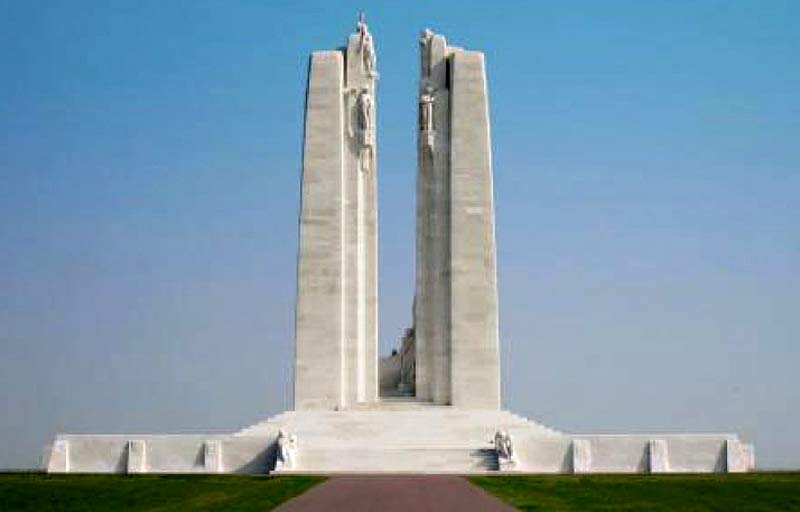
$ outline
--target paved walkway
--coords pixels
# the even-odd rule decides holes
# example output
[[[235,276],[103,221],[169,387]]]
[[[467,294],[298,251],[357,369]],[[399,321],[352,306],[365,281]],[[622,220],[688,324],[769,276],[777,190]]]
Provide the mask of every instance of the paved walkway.
[[[460,511],[504,512],[516,510],[462,478],[457,476],[414,475],[416,476],[346,476],[334,477],[289,501],[276,510],[283,512],[338,511],[359,512],[363,511],[378,512],[439,512]]]

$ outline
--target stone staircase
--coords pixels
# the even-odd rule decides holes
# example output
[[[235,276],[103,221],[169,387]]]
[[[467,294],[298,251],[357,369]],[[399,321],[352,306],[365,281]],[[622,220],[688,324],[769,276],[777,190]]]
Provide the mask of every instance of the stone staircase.
[[[294,472],[421,472],[426,473],[449,472],[477,472],[497,470],[497,458],[490,442],[497,429],[523,430],[533,436],[547,438],[564,438],[563,434],[506,411],[490,410],[461,410],[409,400],[396,399],[365,405],[360,405],[340,411],[287,411],[238,432],[235,436],[252,436],[273,435],[280,427],[297,436],[297,463]]]

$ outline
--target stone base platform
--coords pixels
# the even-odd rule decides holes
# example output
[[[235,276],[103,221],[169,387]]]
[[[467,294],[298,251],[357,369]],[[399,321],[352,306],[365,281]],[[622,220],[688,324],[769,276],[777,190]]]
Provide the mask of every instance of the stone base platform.
[[[488,410],[464,410],[415,402],[389,401],[341,411],[288,411],[235,433],[225,435],[60,435],[49,450],[45,462],[48,473],[261,473],[274,472],[277,435],[279,428],[297,437],[296,465],[283,473],[483,473],[500,471],[497,455],[491,443],[496,430],[505,430],[511,435],[516,461],[501,471],[527,473],[658,473],[681,472],[742,472],[753,468],[752,445],[741,442],[735,434],[568,435],[506,411]]]

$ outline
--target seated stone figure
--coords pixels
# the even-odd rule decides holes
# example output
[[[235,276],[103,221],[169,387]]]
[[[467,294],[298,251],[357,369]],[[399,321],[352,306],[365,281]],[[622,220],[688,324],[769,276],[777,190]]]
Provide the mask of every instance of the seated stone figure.
[[[513,466],[515,462],[514,452],[512,439],[509,433],[503,430],[498,430],[495,434],[492,444],[493,444],[498,457],[499,469],[507,469]]]
[[[275,469],[277,471],[294,469],[296,460],[297,444],[297,440],[295,435],[287,433],[284,429],[279,429],[277,440],[277,455]]]

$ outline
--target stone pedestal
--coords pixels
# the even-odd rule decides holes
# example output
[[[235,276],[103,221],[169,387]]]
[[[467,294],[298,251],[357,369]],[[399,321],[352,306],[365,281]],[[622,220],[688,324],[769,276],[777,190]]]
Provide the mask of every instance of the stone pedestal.
[[[738,439],[728,439],[725,447],[726,459],[726,470],[730,473],[739,473],[753,470],[755,466],[754,453],[754,448],[752,444],[743,442]]]
[[[591,441],[584,439],[576,439],[572,441],[572,470],[574,474],[590,473],[592,466],[592,458]]]
[[[147,449],[145,441],[141,440],[130,440],[127,444],[127,474],[145,473],[148,471],[147,460]]]
[[[649,473],[664,473],[669,472],[668,446],[666,440],[650,440],[647,445],[648,449]]]
[[[206,440],[203,445],[203,458],[205,471],[209,473],[219,473],[223,472],[222,455],[222,444],[220,440]]]

